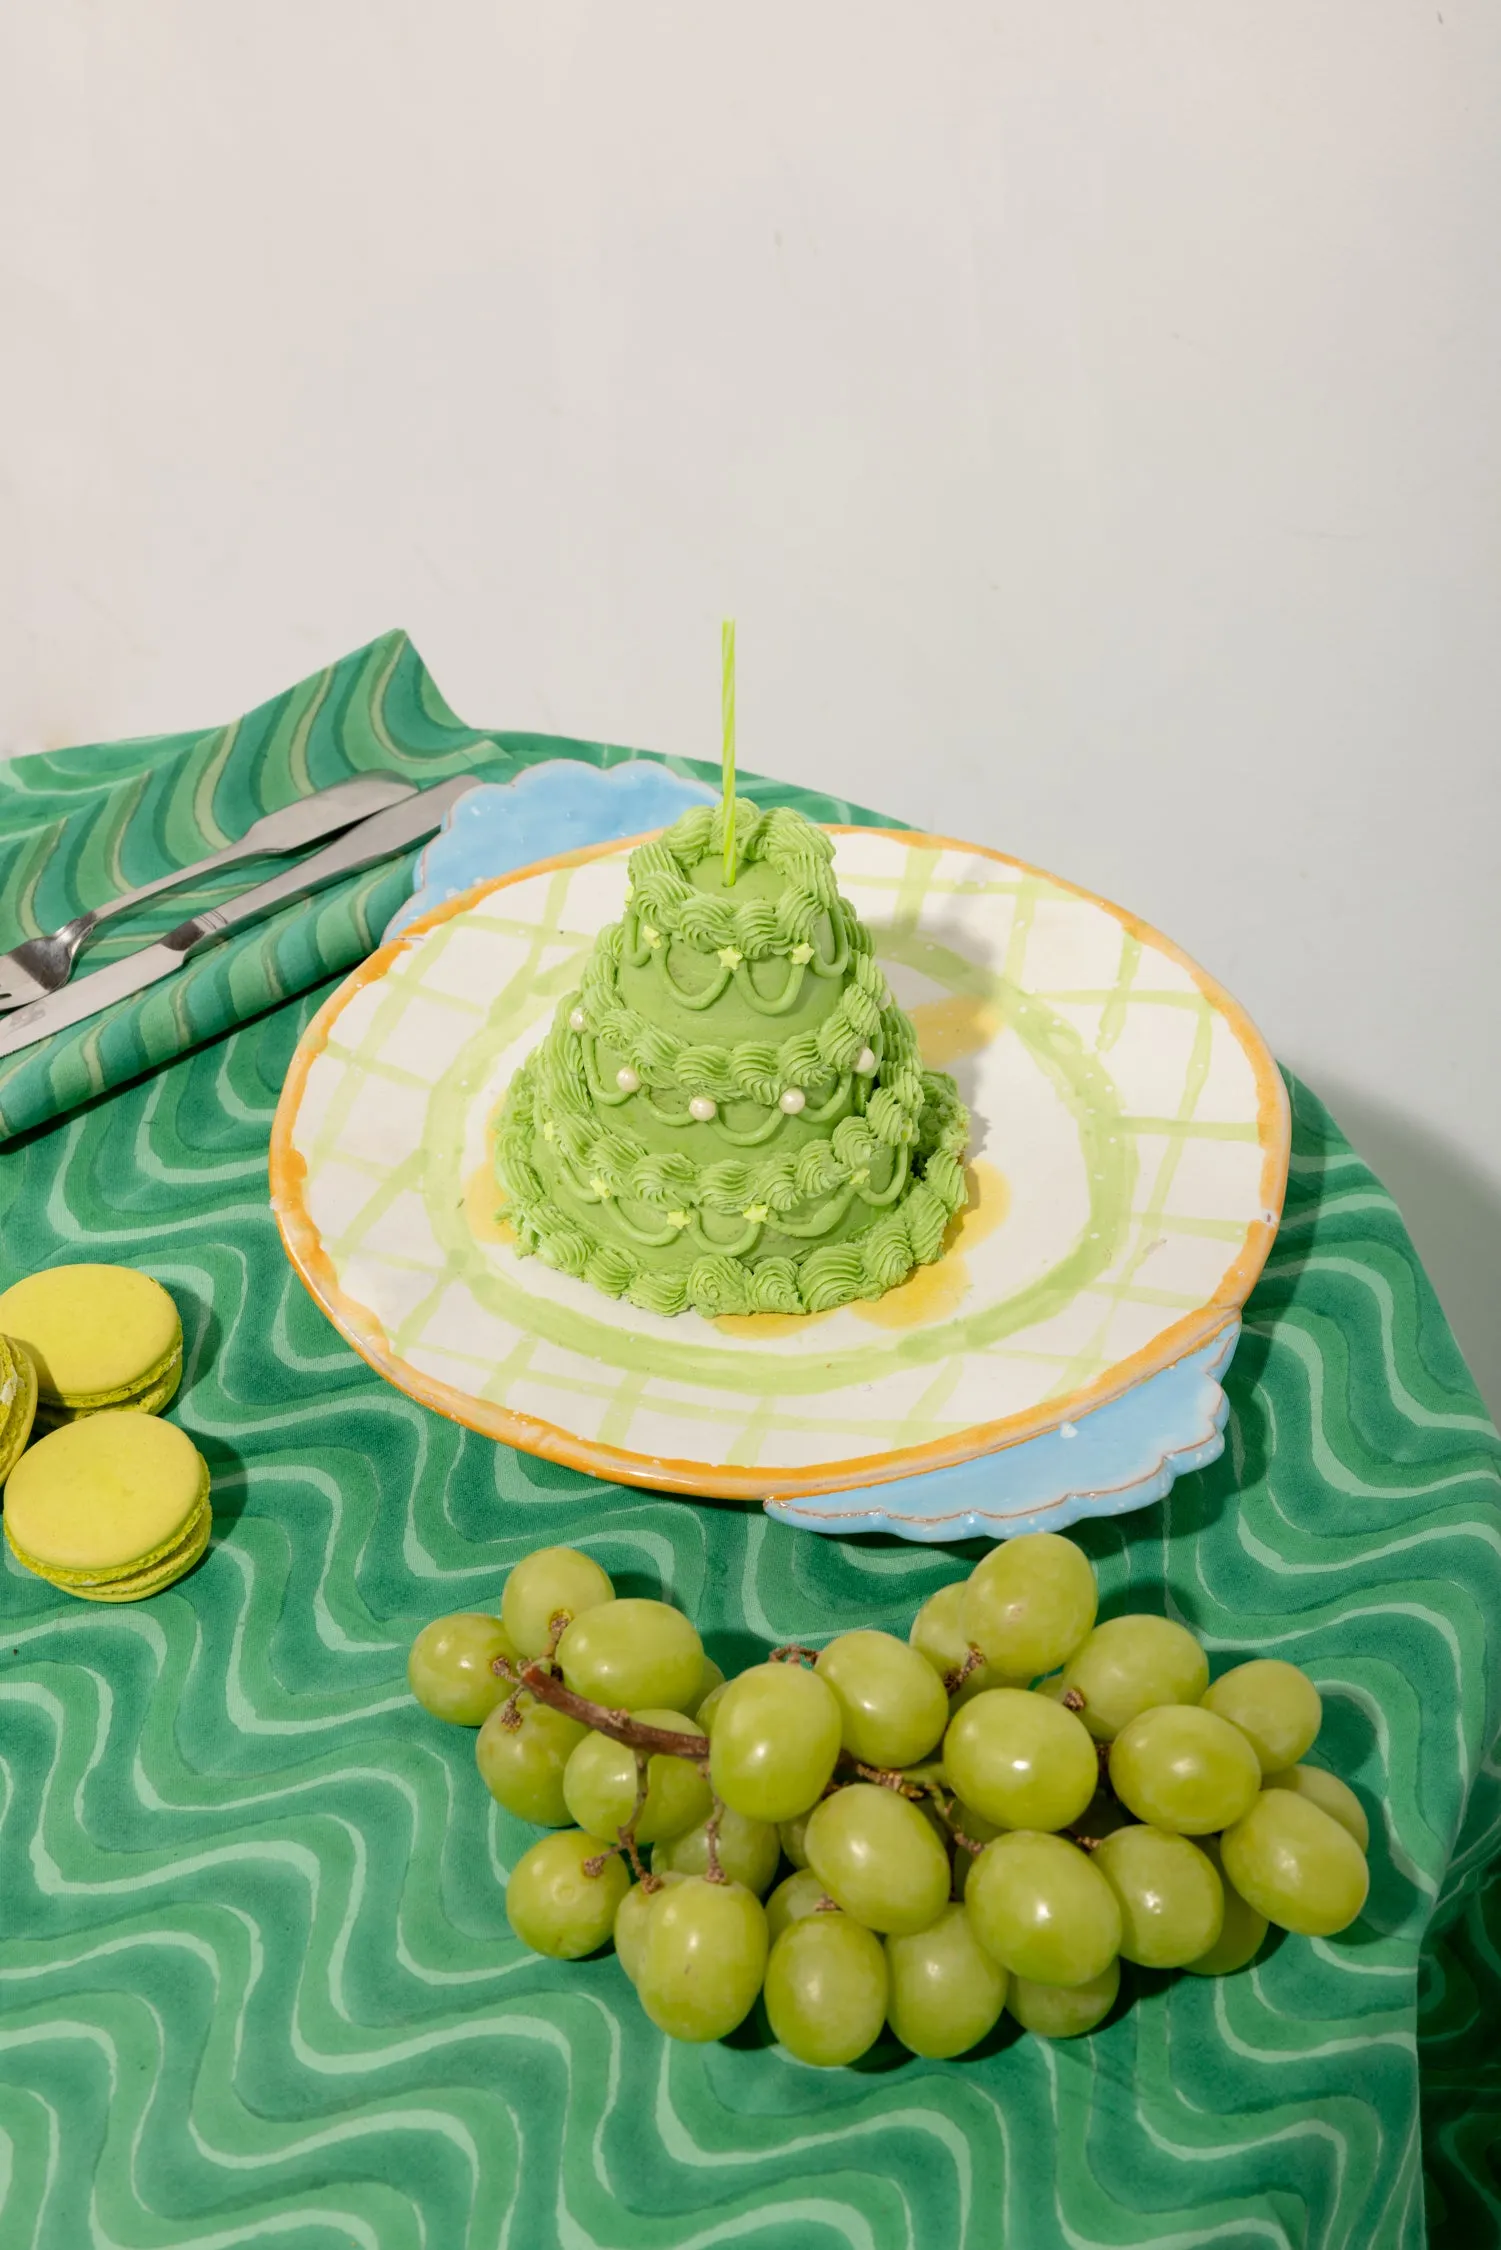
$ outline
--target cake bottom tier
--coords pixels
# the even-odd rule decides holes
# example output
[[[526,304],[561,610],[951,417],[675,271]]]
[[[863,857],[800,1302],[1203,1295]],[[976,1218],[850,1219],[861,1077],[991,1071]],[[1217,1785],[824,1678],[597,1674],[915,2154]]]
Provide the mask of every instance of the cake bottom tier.
[[[916,1266],[934,1263],[943,1253],[946,1230],[967,1199],[963,1160],[970,1119],[951,1077],[923,1072],[923,1102],[904,1186],[894,1202],[870,1207],[868,1225],[842,1228],[840,1240],[799,1243],[778,1231],[770,1213],[754,1246],[735,1256],[683,1239],[641,1245],[622,1237],[621,1225],[592,1225],[556,1182],[552,1153],[540,1139],[530,1064],[523,1066],[508,1090],[496,1141],[496,1170],[519,1251],[659,1315],[673,1315],[692,1309],[707,1317],[730,1314],[827,1312],[851,1301],[875,1299],[905,1280]]]

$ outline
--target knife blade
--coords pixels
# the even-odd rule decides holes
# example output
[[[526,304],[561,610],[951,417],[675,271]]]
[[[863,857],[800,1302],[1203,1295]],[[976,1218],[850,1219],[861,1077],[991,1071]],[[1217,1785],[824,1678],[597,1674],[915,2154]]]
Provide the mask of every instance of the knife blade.
[[[177,972],[189,958],[239,926],[397,853],[437,830],[454,801],[477,783],[472,775],[464,775],[438,784],[360,822],[331,845],[278,876],[177,925],[160,940],[75,981],[46,998],[19,1009],[0,1022],[0,1058],[7,1057],[83,1020]]]

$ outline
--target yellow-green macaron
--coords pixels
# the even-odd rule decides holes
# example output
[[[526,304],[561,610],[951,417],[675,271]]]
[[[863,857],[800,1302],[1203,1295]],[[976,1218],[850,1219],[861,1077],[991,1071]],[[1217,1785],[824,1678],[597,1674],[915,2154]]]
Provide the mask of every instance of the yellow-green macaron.
[[[10,1551],[23,1566],[63,1591],[83,1599],[116,1602],[137,1600],[160,1590],[185,1573],[203,1555],[211,1530],[208,1466],[189,1438],[177,1427],[135,1410],[106,1410],[65,1424],[30,1447],[12,1471],[5,1488],[4,1531]]]
[[[34,1367],[25,1348],[0,1334],[0,1485],[7,1477],[29,1442],[37,1405],[37,1383]]]
[[[159,1282],[130,1267],[100,1264],[54,1266],[17,1282],[0,1294],[0,1334],[23,1344],[35,1367],[38,1389],[37,1420],[44,1429],[112,1407],[159,1414],[176,1393],[182,1372],[182,1329],[175,1303]]]

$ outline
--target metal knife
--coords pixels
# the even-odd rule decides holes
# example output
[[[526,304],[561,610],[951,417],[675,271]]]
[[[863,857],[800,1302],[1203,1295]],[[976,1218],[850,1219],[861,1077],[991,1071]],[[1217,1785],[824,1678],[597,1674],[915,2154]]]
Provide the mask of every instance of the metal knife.
[[[331,845],[282,874],[177,925],[160,940],[108,966],[80,978],[42,1000],[18,1009],[0,1022],[0,1057],[8,1056],[96,1014],[179,970],[185,961],[232,930],[397,853],[437,830],[455,800],[477,783],[472,775],[464,775],[426,789],[357,824]]]

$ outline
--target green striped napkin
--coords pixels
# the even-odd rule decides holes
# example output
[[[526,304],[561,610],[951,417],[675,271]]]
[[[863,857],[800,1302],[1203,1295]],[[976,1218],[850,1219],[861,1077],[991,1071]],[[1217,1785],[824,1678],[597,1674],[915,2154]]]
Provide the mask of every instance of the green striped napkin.
[[[599,745],[521,734],[494,735],[463,725],[450,710],[406,634],[393,630],[225,726],[25,757],[0,768],[0,952],[171,868],[190,864],[245,832],[257,816],[370,767],[397,771],[424,785],[467,770],[478,779],[506,780],[532,759],[570,754],[608,764],[630,753]],[[410,888],[415,850],[285,909],[206,951],[176,976],[0,1064],[0,1141],[31,1130],[350,967],[370,951]],[[184,886],[112,922],[89,942],[78,971],[81,976],[139,948],[189,915],[263,879],[285,862],[244,863],[196,886]]]

